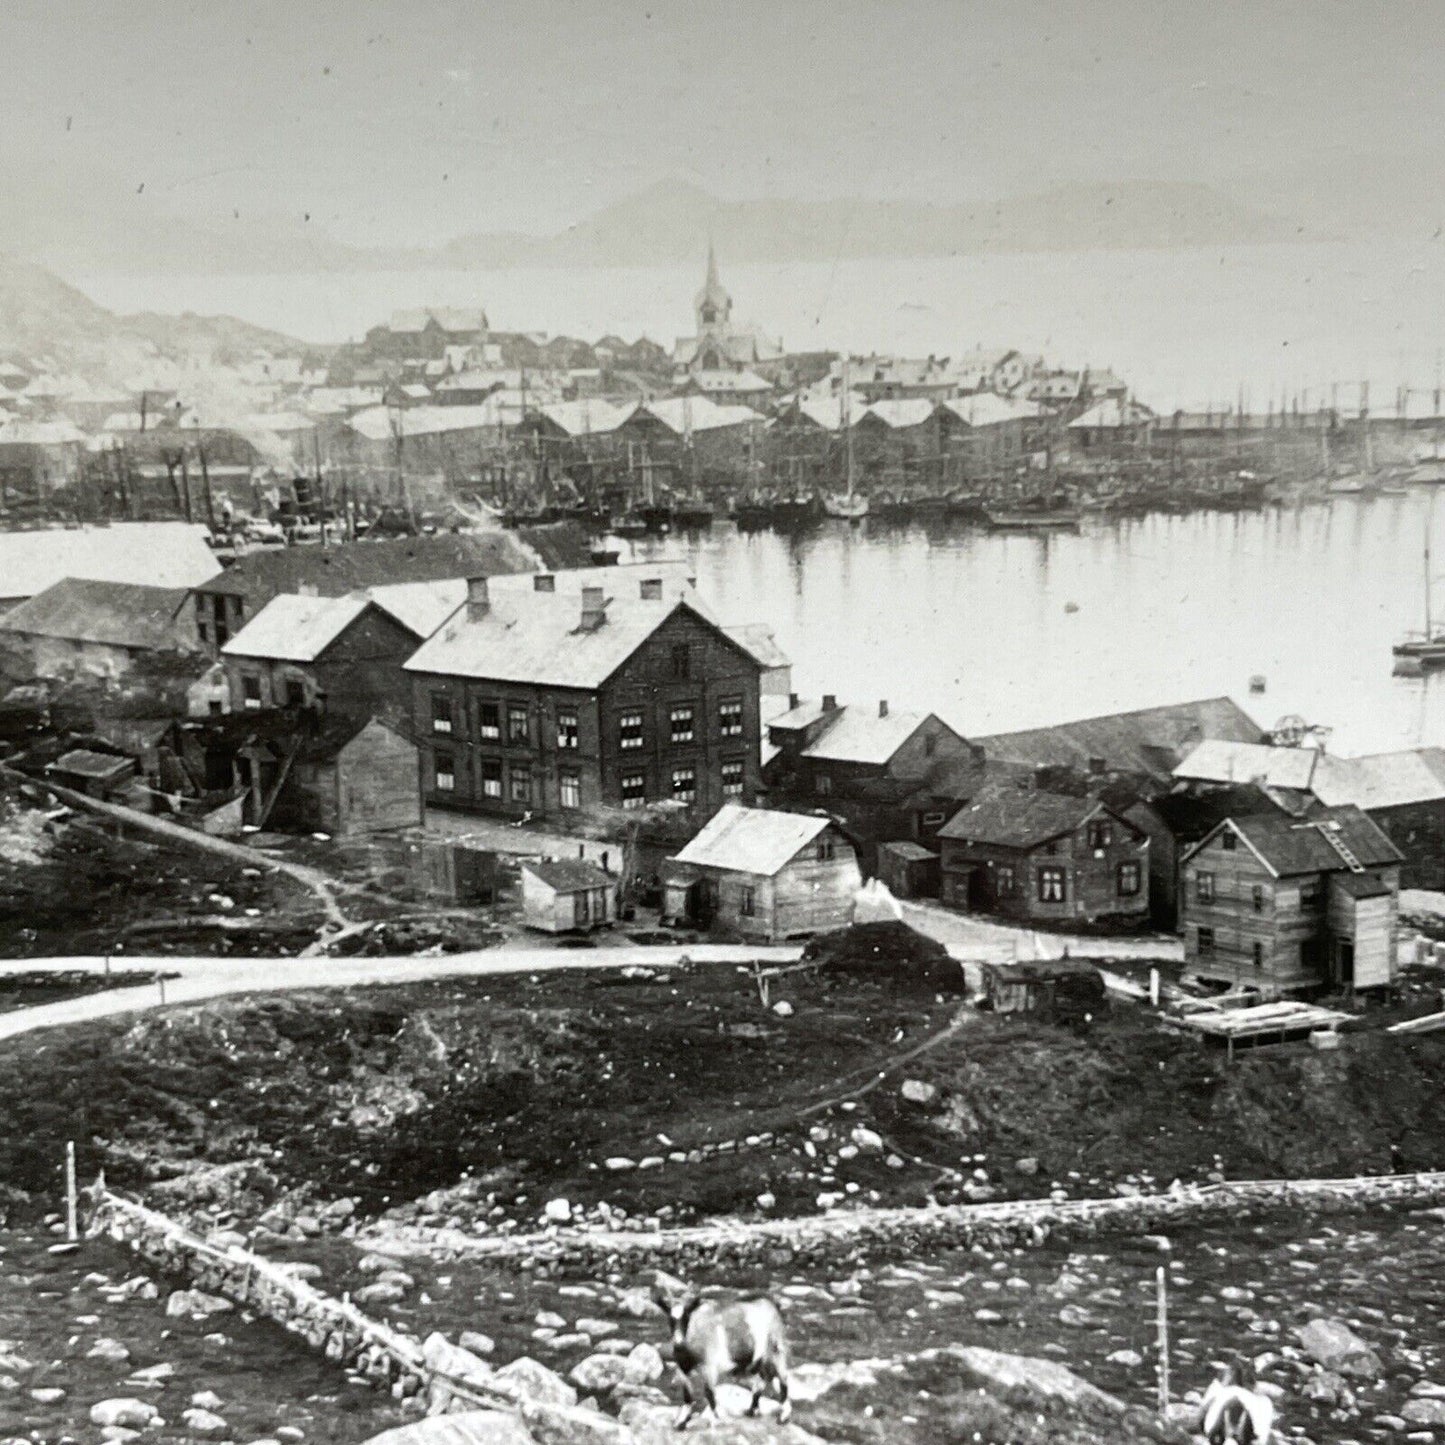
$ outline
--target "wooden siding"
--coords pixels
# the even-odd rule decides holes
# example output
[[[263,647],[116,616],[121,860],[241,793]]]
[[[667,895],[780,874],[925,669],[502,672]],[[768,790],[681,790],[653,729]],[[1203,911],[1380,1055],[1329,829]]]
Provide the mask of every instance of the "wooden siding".
[[[277,807],[277,821],[299,827],[347,836],[419,826],[422,821],[419,750],[414,743],[378,722],[369,723],[332,758],[318,761],[300,760],[294,764]]]
[[[556,890],[525,867],[521,871],[522,897],[525,926],[548,933],[589,931],[610,925],[615,919],[617,890],[615,883],[584,890],[588,897],[588,920],[580,924],[576,917],[576,893]]]

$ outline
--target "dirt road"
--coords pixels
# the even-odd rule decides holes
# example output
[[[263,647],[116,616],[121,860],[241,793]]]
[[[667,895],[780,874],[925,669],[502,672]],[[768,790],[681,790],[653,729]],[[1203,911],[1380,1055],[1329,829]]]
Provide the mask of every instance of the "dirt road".
[[[718,945],[667,947],[633,945],[592,949],[540,948],[510,949],[421,957],[372,957],[360,959],[284,958],[128,957],[109,961],[110,970],[178,974],[165,982],[117,989],[0,1015],[0,1040],[40,1029],[228,995],[295,989],[354,987],[509,974],[528,974],[560,969],[606,969],[632,966],[673,967],[685,956],[696,962],[727,964],[753,961],[784,963],[798,959],[801,949]],[[107,960],[90,957],[11,960],[0,966],[0,973],[106,971]]]

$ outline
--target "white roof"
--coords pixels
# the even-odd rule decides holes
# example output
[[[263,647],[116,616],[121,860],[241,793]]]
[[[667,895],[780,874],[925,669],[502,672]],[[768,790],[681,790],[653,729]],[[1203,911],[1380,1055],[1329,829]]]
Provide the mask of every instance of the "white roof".
[[[370,599],[362,593],[338,597],[318,597],[293,594],[278,594],[220,650],[224,655],[296,662],[313,662],[370,604]]]
[[[1043,409],[1034,402],[1000,396],[991,392],[979,392],[967,396],[945,400],[940,404],[971,427],[983,427],[1016,420],[1037,418],[1043,414]]]
[[[1080,429],[1137,426],[1152,419],[1152,413],[1140,404],[1111,397],[1094,405],[1069,424],[1070,428]]]
[[[464,577],[438,580],[379,585],[367,589],[366,594],[400,623],[423,639],[432,635],[467,599],[467,581]]]
[[[803,751],[803,756],[819,760],[880,765],[886,763],[927,719],[929,714],[891,710],[886,717],[880,717],[876,709],[850,705],[844,707],[818,739]]]
[[[717,369],[703,369],[691,373],[690,382],[703,391],[732,392],[750,391],[758,393],[773,391],[773,385],[751,370],[740,371]]]
[[[406,438],[497,426],[502,415],[493,397],[482,405],[438,406],[424,405],[398,410],[382,406],[370,407],[357,412],[347,420],[347,426],[368,440],[376,442],[393,440],[399,431],[404,443]]]
[[[97,528],[49,529],[0,533],[0,598],[27,598],[68,577],[169,587],[195,587],[222,570],[206,540],[205,527],[181,522],[125,522]]]
[[[1263,787],[1312,792],[1318,774],[1326,773],[1338,762],[1317,749],[1285,747],[1207,739],[1198,744],[1174,770],[1174,776],[1183,780],[1216,783],[1256,783]]]
[[[678,608],[687,608],[706,621],[710,621],[703,609],[686,597],[644,601],[629,589],[605,590],[604,622],[594,628],[582,630],[579,596],[568,592],[520,594],[497,588],[483,616],[474,619],[461,612],[425,642],[404,665],[405,671],[592,690],[603,684]]]
[[[622,406],[598,399],[566,401],[548,404],[541,409],[541,415],[568,435],[575,436],[596,435],[612,432],[633,413],[635,406]]]
[[[237,428],[242,432],[259,431],[277,434],[315,430],[315,421],[299,412],[289,411],[253,413],[242,418]]]
[[[1327,806],[1353,804],[1366,811],[1445,799],[1445,748],[1421,748],[1411,750],[1332,760],[1336,766],[1316,778],[1312,791]]]
[[[838,431],[843,425],[844,399],[840,396],[827,396],[807,397],[799,401],[798,412],[823,430]],[[849,414],[856,416],[864,410],[864,405],[854,399]]]
[[[67,420],[34,421],[17,418],[0,423],[0,445],[58,446],[80,444],[86,440],[84,434]]]
[[[669,398],[645,403],[637,411],[650,415],[680,436],[687,430],[698,432],[764,421],[765,417],[751,408],[740,404],[720,405],[703,396]]]
[[[929,397],[882,399],[867,407],[863,415],[870,415],[885,423],[889,428],[898,429],[924,424],[933,415],[935,404]],[[860,415],[855,420],[855,424],[863,419]]]
[[[708,824],[675,856],[675,862],[748,873],[761,876],[774,876],[831,824],[829,817],[749,808],[734,804],[725,804]]]

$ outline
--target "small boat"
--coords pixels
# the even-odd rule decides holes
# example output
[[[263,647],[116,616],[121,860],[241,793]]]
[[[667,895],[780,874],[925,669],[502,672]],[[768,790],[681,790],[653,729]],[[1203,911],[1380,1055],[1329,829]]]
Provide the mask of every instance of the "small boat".
[[[691,530],[705,530],[711,526],[715,515],[714,508],[702,499],[680,498],[673,503],[673,520],[678,527]]]
[[[754,498],[735,501],[732,510],[732,517],[735,524],[740,531],[762,530],[771,523],[771,505],[763,500]]]
[[[1079,529],[1081,518],[1078,511],[1063,509],[1022,509],[1011,511],[991,509],[984,513],[989,526],[996,530],[1050,530],[1059,531]]]
[[[627,512],[613,518],[608,530],[612,534],[623,537],[644,535],[651,530],[646,520],[635,512]]]
[[[866,495],[851,493],[826,495],[821,502],[825,515],[855,523],[860,521],[869,514],[870,502]]]
[[[822,516],[822,509],[816,496],[809,492],[775,499],[770,508],[770,518],[774,527],[787,528],[798,528],[815,524]]]

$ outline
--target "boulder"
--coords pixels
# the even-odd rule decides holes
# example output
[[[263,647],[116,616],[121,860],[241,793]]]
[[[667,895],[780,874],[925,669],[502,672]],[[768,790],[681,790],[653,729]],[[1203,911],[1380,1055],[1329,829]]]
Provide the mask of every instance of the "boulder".
[[[229,1300],[197,1290],[181,1290],[173,1292],[166,1300],[166,1315],[172,1318],[185,1317],[201,1319],[217,1313],[230,1311],[235,1307]]]
[[[975,1347],[952,1346],[924,1352],[924,1357],[947,1357],[958,1361],[967,1375],[1003,1393],[1022,1391],[1040,1398],[1062,1401],[1071,1405],[1096,1407],[1113,1414],[1124,1414],[1125,1403],[1090,1384],[1058,1362]]]
[[[427,1368],[440,1378],[434,1379],[430,1389],[428,1410],[429,1414],[440,1414],[449,1409],[456,1396],[449,1386],[448,1380],[464,1384],[471,1381],[485,1381],[493,1372],[489,1363],[465,1349],[450,1343],[441,1333],[433,1332],[423,1343],[423,1358]]]
[[[103,1337],[98,1339],[86,1353],[86,1358],[103,1360],[107,1363],[118,1365],[128,1363],[132,1357],[129,1350],[121,1341]]]
[[[523,1421],[536,1445],[634,1445],[631,1431],[616,1420],[593,1410],[529,1399],[520,1406]]]
[[[543,1214],[544,1218],[551,1222],[558,1223],[568,1223],[571,1218],[571,1205],[567,1199],[559,1197],[548,1201],[544,1207]]]
[[[1445,1427],[1445,1401],[1439,1398],[1424,1396],[1410,1399],[1405,1403],[1400,1412],[1402,1418],[1410,1424],[1434,1428]]]
[[[406,1291],[400,1284],[384,1281],[377,1281],[356,1291],[354,1298],[356,1302],[362,1304],[395,1303],[404,1299]]]
[[[588,1317],[578,1318],[575,1324],[575,1330],[590,1337],[595,1338],[617,1333],[618,1326],[613,1322],[608,1320]]]
[[[192,1407],[182,1412],[182,1419],[189,1431],[193,1434],[205,1437],[219,1436],[229,1431],[229,1425],[223,1418],[209,1410]]]
[[[1354,1400],[1353,1392],[1343,1376],[1332,1371],[1318,1370],[1306,1382],[1303,1388],[1304,1398],[1336,1408],[1348,1408],[1353,1406]]]
[[[1376,1379],[1383,1373],[1383,1364],[1372,1347],[1338,1319],[1316,1318],[1294,1331],[1305,1353],[1328,1370],[1344,1376],[1366,1379]]]
[[[127,1445],[131,1441],[141,1438],[140,1431],[121,1426],[106,1426],[101,1429],[100,1437],[110,1445]]]
[[[1125,1348],[1114,1351],[1107,1356],[1108,1362],[1131,1368],[1137,1368],[1143,1364],[1143,1357],[1139,1352],[1132,1349]]]
[[[1036,1176],[1040,1168],[1039,1160],[1035,1157],[1027,1156],[1016,1160],[1015,1169],[1019,1174],[1027,1176]]]
[[[131,1397],[119,1397],[101,1401],[90,1409],[90,1421],[97,1426],[121,1426],[134,1429],[143,1429],[158,1417],[158,1411],[148,1403]]]
[[[191,1406],[201,1410],[218,1411],[222,1408],[223,1402],[213,1391],[205,1390],[192,1395],[190,1401]]]
[[[537,1445],[532,1436],[521,1422],[511,1413],[491,1410],[475,1410],[431,1417],[425,1420],[390,1430],[372,1438],[367,1445]]]
[[[539,1362],[527,1356],[522,1356],[499,1369],[490,1377],[489,1386],[517,1401],[532,1400],[547,1404],[571,1406],[576,1404],[578,1396],[574,1388],[558,1374]]]
[[[479,1331],[465,1330],[459,1335],[458,1342],[460,1347],[474,1355],[483,1356],[492,1354],[496,1348],[495,1341],[489,1336]]]
[[[53,1386],[36,1388],[29,1391],[30,1395],[38,1404],[53,1404],[58,1403],[66,1397],[66,1391],[62,1388]]]
[[[594,1354],[580,1361],[569,1373],[569,1378],[583,1393],[601,1395],[610,1393],[627,1375],[627,1367],[624,1359],[614,1355]]]
[[[665,1371],[665,1362],[660,1351],[654,1345],[645,1342],[635,1345],[625,1358],[626,1379],[633,1384],[649,1384],[661,1378]]]
[[[900,1090],[901,1096],[905,1101],[922,1106],[932,1104],[938,1098],[938,1088],[925,1080],[908,1079],[903,1082]]]

